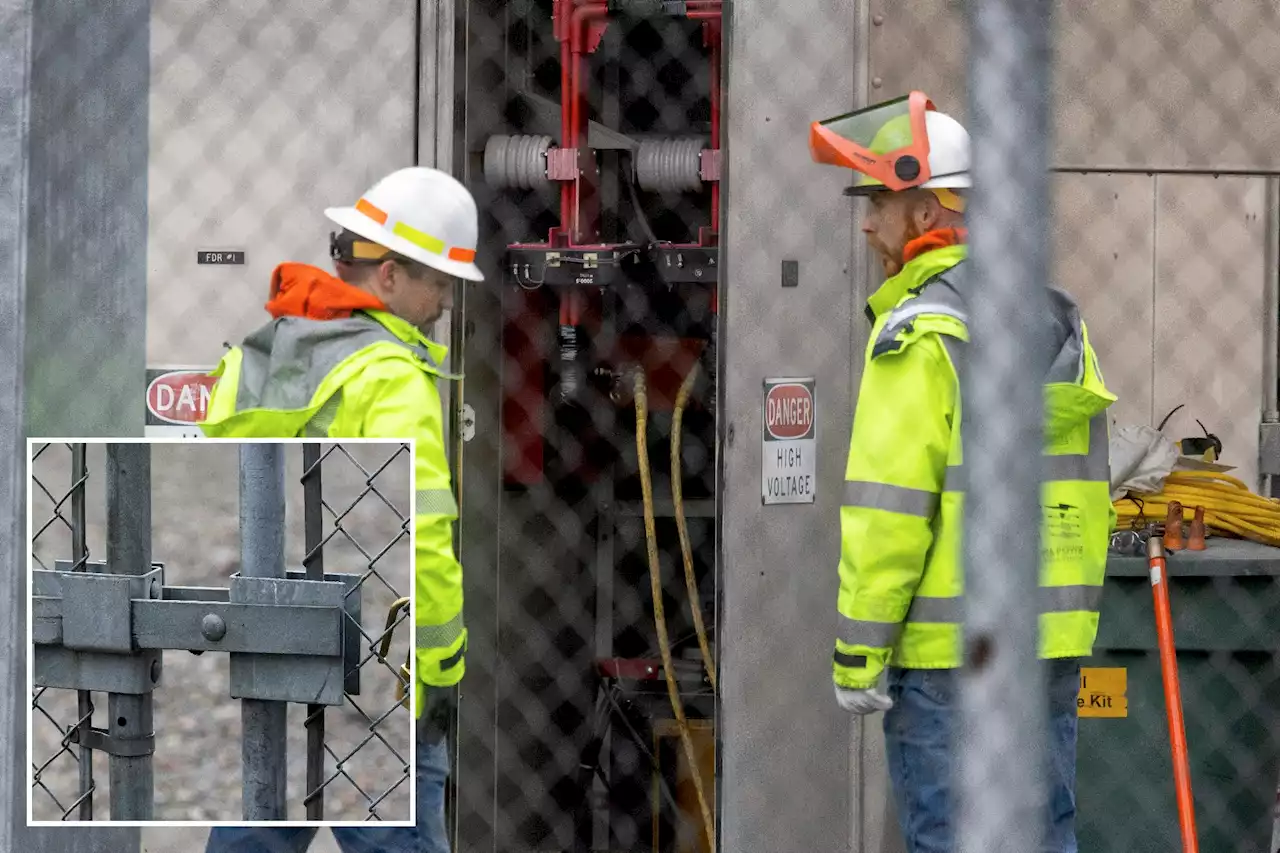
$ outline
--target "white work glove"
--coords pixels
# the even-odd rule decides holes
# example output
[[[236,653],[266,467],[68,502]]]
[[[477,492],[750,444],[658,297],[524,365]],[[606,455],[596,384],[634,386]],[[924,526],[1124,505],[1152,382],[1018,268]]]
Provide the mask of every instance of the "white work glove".
[[[887,711],[893,707],[893,702],[888,696],[878,693],[874,688],[866,689],[858,689],[842,688],[836,684],[835,691],[838,704],[845,711],[859,715],[864,715],[879,711]]]

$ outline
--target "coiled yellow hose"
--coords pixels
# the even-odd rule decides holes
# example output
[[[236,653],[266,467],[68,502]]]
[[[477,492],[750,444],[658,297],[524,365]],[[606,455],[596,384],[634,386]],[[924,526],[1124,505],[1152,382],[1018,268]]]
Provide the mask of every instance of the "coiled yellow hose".
[[[686,757],[688,761],[710,849],[715,851],[715,825],[702,780],[692,740],[675,677],[669,639],[667,635],[663,605],[651,477],[647,447],[647,393],[643,370],[636,370],[635,377],[636,443],[641,483],[651,590],[657,635],[669,697]]]
[[[1134,494],[1114,502],[1118,517],[1117,524],[1122,529],[1144,521],[1159,522],[1165,520],[1170,502],[1176,501],[1182,504],[1184,520],[1193,520],[1196,506],[1205,507],[1205,525],[1213,531],[1280,548],[1280,500],[1264,497],[1251,492],[1242,481],[1224,473],[1208,471],[1186,470],[1171,473],[1158,493],[1150,494]]]

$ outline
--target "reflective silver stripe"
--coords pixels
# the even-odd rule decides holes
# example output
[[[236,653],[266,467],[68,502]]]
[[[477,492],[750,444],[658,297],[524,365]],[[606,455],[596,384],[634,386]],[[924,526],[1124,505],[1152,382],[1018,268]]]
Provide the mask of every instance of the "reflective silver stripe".
[[[940,498],[938,494],[929,491],[880,483],[864,481],[846,481],[844,485],[843,506],[879,509],[904,514],[930,518],[935,514]]]
[[[426,346],[406,343],[371,317],[356,315],[348,318],[322,321],[298,317],[285,317],[271,322],[248,335],[242,345],[242,358],[236,404],[236,411],[263,408],[289,411],[306,408],[324,380],[340,363],[361,350],[379,343],[393,343],[410,351],[421,361],[446,378],[457,378],[439,369]]]
[[[892,314],[881,331],[872,350],[872,357],[875,358],[886,353],[895,352],[901,348],[902,343],[896,338],[915,318],[922,315],[947,316],[953,318],[962,323],[968,322],[965,313],[962,309],[935,302],[920,302],[912,300]]]
[[[1038,613],[1043,614],[1083,611],[1097,612],[1100,607],[1103,590],[1102,586],[1082,585],[1038,587],[1037,597]],[[964,596],[942,597],[916,596],[912,601],[904,624],[963,625]],[[889,623],[850,619],[841,614],[839,639],[846,644],[874,648],[887,648],[896,644],[904,623]]]
[[[460,613],[448,622],[441,625],[416,625],[415,630],[415,647],[419,649],[447,649],[457,642],[462,634],[464,626],[463,615]]]
[[[430,515],[457,515],[457,506],[455,498],[451,490],[446,488],[436,489],[417,490],[416,495],[415,511],[417,516]]]
[[[963,307],[958,304],[953,305],[940,301],[918,298],[909,301],[891,314],[888,324],[896,326],[923,314],[929,314],[947,316],[967,324],[967,313]]]
[[[895,644],[903,624],[899,622],[891,623],[852,619],[841,614],[839,639],[849,645],[865,646],[873,648],[888,648]]]
[[[1089,451],[1085,454],[1043,455],[1042,460],[1042,476],[1045,481],[1061,481],[1074,480],[1110,483],[1108,424],[1105,412],[1091,418],[1089,422]],[[944,484],[944,492],[964,492],[967,488],[967,466],[963,464],[947,467]]]
[[[1100,607],[1103,590],[1102,586],[1086,585],[1068,585],[1062,586],[1038,587],[1038,605],[1040,613],[1048,613],[1078,611],[1097,611]]]
[[[1060,454],[1042,456],[1042,479],[1048,481],[1079,480],[1089,480],[1089,459],[1087,455],[1075,454]]]
[[[916,596],[912,601],[907,614],[906,621],[910,623],[960,623],[963,618],[963,596],[945,597],[932,597]]]
[[[1082,585],[1042,586],[1038,588],[1037,597],[1038,613],[1048,613],[1079,611],[1097,611],[1101,604],[1102,586]],[[918,596],[913,599],[908,611],[906,621],[910,623],[951,623],[958,624],[963,621],[964,596],[944,597],[930,597]]]

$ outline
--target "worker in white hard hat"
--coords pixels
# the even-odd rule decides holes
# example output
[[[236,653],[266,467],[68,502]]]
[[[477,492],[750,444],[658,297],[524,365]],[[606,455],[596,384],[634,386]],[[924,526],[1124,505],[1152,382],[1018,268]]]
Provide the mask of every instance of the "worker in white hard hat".
[[[466,632],[463,619],[462,569],[454,554],[452,525],[458,515],[443,438],[443,410],[436,382],[459,378],[445,371],[447,349],[426,336],[450,305],[456,278],[478,282],[484,278],[476,263],[478,219],[474,198],[460,182],[439,170],[414,167],[395,171],[376,183],[353,206],[326,209],[325,215],[342,229],[329,235],[336,276],[306,263],[283,263],[273,271],[267,308],[273,319],[223,356],[202,429],[210,437],[285,437],[415,439],[415,683],[410,687],[417,726],[417,828],[333,828],[343,853],[447,853],[443,789],[450,769],[446,735],[454,706],[453,691],[465,672]],[[304,853],[316,831],[311,828],[217,827],[211,832],[207,853]]]
[[[858,176],[849,194],[868,197],[862,229],[887,277],[866,304],[872,327],[855,409],[840,515],[841,541],[833,679],[838,706],[859,716],[883,711],[889,772],[900,822],[909,853],[949,853],[954,850],[954,747],[958,719],[956,670],[963,664],[963,579],[960,545],[965,488],[960,386],[969,339],[964,192],[971,186],[969,136],[958,121],[936,110],[923,93],[913,94],[811,126],[811,153],[817,162],[852,169]],[[1046,661],[1049,716],[1046,773],[1047,813],[1041,853],[1075,853],[1075,756],[1080,659],[1092,654],[1114,509],[1111,504],[1106,410],[1116,398],[1106,389],[1079,310],[1068,295],[1051,287],[1045,329],[1052,329],[1053,362],[1046,376],[1042,553],[1037,600],[1025,604],[1039,610],[1038,656]]]

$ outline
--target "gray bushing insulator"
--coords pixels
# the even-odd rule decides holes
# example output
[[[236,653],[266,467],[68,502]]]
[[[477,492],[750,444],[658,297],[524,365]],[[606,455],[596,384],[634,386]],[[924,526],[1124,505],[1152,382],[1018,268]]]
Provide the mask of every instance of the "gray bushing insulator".
[[[484,153],[484,172],[487,183],[495,189],[517,188],[522,189],[533,189],[548,184],[546,154],[552,143],[552,137],[545,135],[494,135],[487,140]]]
[[[636,156],[636,175],[640,188],[649,192],[693,192],[703,188],[700,173],[700,153],[706,146],[701,138],[644,140],[640,143]]]

